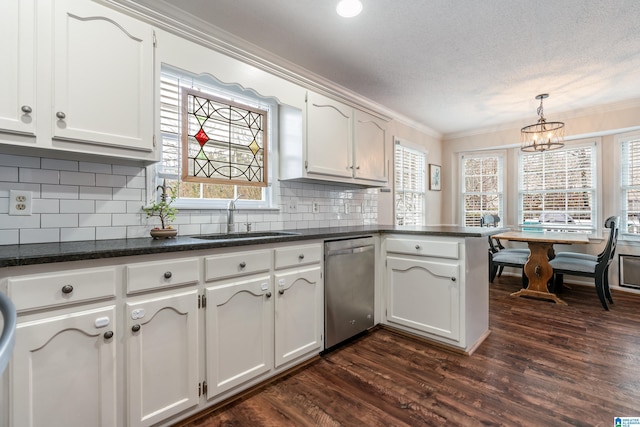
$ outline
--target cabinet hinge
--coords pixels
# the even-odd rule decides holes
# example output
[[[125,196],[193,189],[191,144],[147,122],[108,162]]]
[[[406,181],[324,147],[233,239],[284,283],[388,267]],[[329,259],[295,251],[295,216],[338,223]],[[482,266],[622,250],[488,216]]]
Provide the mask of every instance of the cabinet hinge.
[[[203,394],[206,395],[207,395],[208,389],[207,382],[205,381],[203,381],[202,386]]]
[[[198,396],[200,397],[202,394],[202,383],[198,383]]]
[[[156,35],[154,30],[153,35],[153,47],[156,48],[157,46],[157,40]]]
[[[204,295],[199,295],[198,298],[198,308],[205,308],[206,306],[206,296]]]
[[[156,144],[156,137],[157,136],[153,135],[153,146],[155,149],[157,145]]]
[[[308,169],[308,162],[309,161],[305,160],[305,169]]]

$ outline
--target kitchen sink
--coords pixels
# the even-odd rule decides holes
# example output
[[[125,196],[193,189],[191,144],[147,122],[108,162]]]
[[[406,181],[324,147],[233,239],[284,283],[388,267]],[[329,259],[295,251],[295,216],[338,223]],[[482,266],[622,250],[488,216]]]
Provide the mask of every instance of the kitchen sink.
[[[269,238],[300,235],[301,234],[296,232],[276,231],[271,231],[267,232],[251,232],[239,233],[215,234],[209,235],[191,236],[198,239],[209,240],[228,240],[251,239]]]

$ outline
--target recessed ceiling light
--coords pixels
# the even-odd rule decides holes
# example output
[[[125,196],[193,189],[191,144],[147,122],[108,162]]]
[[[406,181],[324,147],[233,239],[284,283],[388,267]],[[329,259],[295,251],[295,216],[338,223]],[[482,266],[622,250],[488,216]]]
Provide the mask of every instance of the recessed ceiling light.
[[[358,15],[362,10],[363,6],[360,0],[342,0],[336,5],[336,10],[339,15],[346,18],[354,17]]]

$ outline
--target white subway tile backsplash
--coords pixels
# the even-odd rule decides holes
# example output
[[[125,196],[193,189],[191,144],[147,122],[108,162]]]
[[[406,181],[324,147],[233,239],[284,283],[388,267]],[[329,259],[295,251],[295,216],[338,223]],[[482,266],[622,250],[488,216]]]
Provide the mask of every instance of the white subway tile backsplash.
[[[19,234],[20,244],[41,243],[51,242],[55,242],[60,241],[60,232],[58,228],[40,228],[36,229],[21,229]]]
[[[78,171],[79,166],[77,161],[73,161],[56,159],[42,158],[41,161],[41,169],[48,169],[62,171],[62,170],[69,171]]]
[[[60,213],[60,199],[45,199],[42,198],[38,199],[32,199],[32,212],[42,214],[56,213]]]
[[[111,226],[111,214],[103,214],[93,213],[91,214],[79,214],[79,227],[107,227]]]
[[[25,228],[40,228],[40,214],[33,214],[29,216],[9,216],[7,212],[7,214],[0,214],[0,229],[17,229],[19,230]]]
[[[41,198],[62,199],[78,199],[79,195],[79,187],[71,185],[46,185],[42,184]]]
[[[19,244],[19,230],[15,229],[17,230],[0,230],[0,245],[10,245]]]
[[[113,188],[113,200],[130,200],[143,201],[143,190],[139,189],[131,188]]]
[[[84,162],[80,161],[79,164],[79,172],[89,172],[103,174],[112,174],[112,165],[110,164],[99,163],[89,162]]]
[[[0,245],[28,243],[149,237],[149,229],[160,224],[157,218],[147,218],[142,208],[155,193],[153,188],[147,193],[146,169],[142,167],[25,156],[0,155]],[[354,189],[328,184],[276,181],[272,188],[273,200],[280,209],[266,210],[237,210],[235,220],[235,229],[245,232],[247,223],[251,224],[252,231],[261,231],[317,227],[375,224],[377,220],[377,189]],[[214,234],[226,231],[226,209],[209,209],[190,210],[184,209],[178,215],[174,225],[182,235],[201,234]],[[33,214],[29,216],[8,216],[8,194],[11,189],[31,191],[33,196]],[[350,205],[350,214],[344,214],[344,202]],[[313,212],[312,203],[318,203],[319,212]],[[297,209],[290,212],[288,206],[293,203]]]
[[[113,188],[109,187],[91,187],[83,186],[79,188],[79,198],[87,200],[87,199],[94,200],[111,200],[113,197]]]
[[[60,200],[60,213],[95,213],[95,200]]]
[[[126,177],[119,175],[96,174],[96,180],[95,185],[99,187],[111,187],[120,188],[126,186]]]
[[[19,181],[26,183],[58,184],[60,179],[60,172],[56,170],[35,169],[27,168],[19,168]]]
[[[76,241],[80,241],[95,240],[96,233],[95,232],[95,228],[60,228],[60,242]]]
[[[19,178],[18,172],[18,168],[16,167],[0,166],[0,181],[14,182],[18,182]]]
[[[96,200],[96,213],[127,213],[127,201],[108,201]]]
[[[78,227],[78,214],[67,213],[63,214],[43,214],[41,218],[41,227],[44,228],[76,227]]]
[[[95,173],[79,172],[60,171],[60,184],[78,185],[91,186],[95,185]]]
[[[15,155],[1,154],[0,157],[0,166],[13,166],[17,167],[38,168],[40,167],[40,157],[35,157]]]
[[[128,166],[116,165],[112,165],[112,172],[114,175],[118,175],[141,176],[145,176],[144,172],[145,170],[144,168]]]
[[[127,236],[127,227],[96,227],[96,240],[121,239],[125,239]]]

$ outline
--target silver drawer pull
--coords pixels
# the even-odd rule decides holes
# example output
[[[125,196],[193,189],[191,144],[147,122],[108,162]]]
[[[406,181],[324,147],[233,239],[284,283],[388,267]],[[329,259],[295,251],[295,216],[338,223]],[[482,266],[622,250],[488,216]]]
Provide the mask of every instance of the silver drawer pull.
[[[66,114],[64,112],[60,111],[56,113],[56,117],[61,120],[66,118]]]
[[[168,271],[164,273],[164,278],[166,279],[170,279],[172,276],[172,272],[170,271]]]
[[[64,294],[68,294],[72,293],[74,288],[73,287],[72,285],[64,285],[61,289],[62,293]]]
[[[106,331],[104,334],[104,338],[107,339],[107,340],[112,338],[114,334],[112,331]]]
[[[305,259],[304,258],[304,254],[301,254],[297,257],[301,260]]]
[[[141,328],[142,327],[138,324],[134,324],[132,327],[132,331],[134,332],[138,332]]]
[[[418,250],[422,247],[420,245],[416,244],[415,247],[416,250]]]
[[[239,265],[241,269],[244,269],[246,266],[246,261],[245,263],[244,261],[239,264]]]
[[[457,278],[456,280],[456,277],[451,277],[451,281],[454,282],[456,282]]]
[[[32,108],[31,107],[27,105],[23,105],[21,108],[21,111],[26,114],[30,114],[32,112]]]

